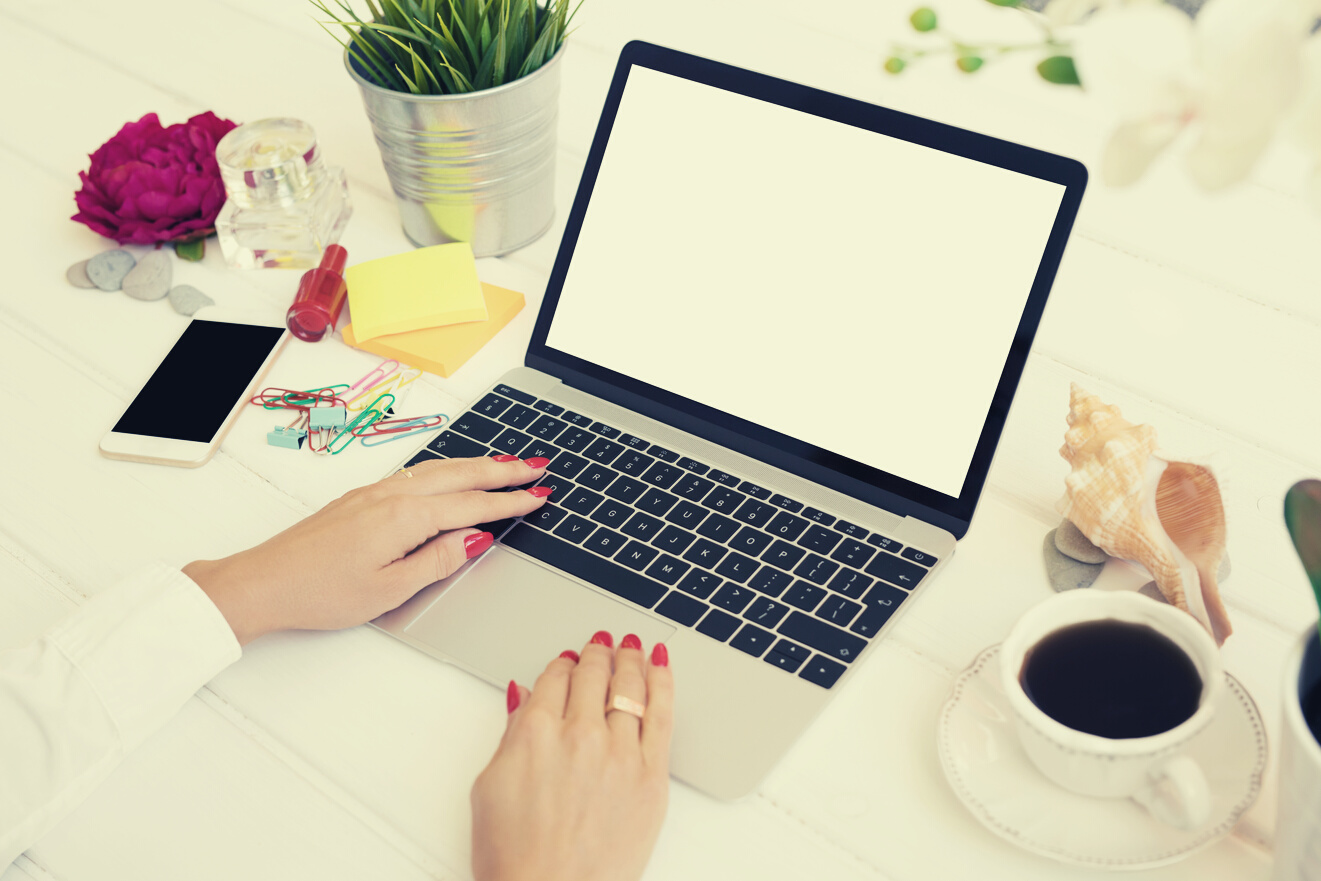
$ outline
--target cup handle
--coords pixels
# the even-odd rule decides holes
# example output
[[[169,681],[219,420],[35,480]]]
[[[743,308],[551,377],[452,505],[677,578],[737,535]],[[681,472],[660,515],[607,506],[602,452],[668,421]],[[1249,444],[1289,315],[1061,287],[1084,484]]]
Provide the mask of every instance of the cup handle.
[[[1156,766],[1150,771],[1148,784],[1131,796],[1158,820],[1180,829],[1194,829],[1205,823],[1210,816],[1211,802],[1209,785],[1204,774],[1196,762],[1186,756],[1176,756]]]

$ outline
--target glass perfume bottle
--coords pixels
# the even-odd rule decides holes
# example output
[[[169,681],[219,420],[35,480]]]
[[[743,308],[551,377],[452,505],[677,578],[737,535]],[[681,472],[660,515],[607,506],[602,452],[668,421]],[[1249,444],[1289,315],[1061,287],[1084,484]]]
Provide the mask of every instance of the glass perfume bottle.
[[[233,268],[316,268],[325,249],[338,240],[352,212],[343,168],[325,166],[318,150],[315,131],[307,123],[291,118],[272,118],[241,125],[227,133],[217,145],[216,156],[228,198],[216,220],[217,235],[226,263]]]

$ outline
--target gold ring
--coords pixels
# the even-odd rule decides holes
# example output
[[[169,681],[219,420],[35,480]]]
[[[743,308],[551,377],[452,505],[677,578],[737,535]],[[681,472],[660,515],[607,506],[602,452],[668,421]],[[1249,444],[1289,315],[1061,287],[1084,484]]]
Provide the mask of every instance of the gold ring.
[[[407,478],[412,478],[413,476],[412,472],[407,468],[403,468],[397,473],[401,474]]]
[[[608,708],[607,713],[618,710],[634,716],[640,720],[642,719],[645,711],[645,705],[630,698],[620,695],[614,695]]]

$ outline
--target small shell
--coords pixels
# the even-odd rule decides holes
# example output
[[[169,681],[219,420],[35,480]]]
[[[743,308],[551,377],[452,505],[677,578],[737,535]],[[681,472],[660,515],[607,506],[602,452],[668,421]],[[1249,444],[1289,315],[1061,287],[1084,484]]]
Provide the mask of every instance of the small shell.
[[[1104,403],[1075,384],[1071,388],[1069,424],[1061,454],[1072,467],[1065,481],[1066,494],[1059,504],[1059,511],[1076,525],[1085,536],[1112,556],[1133,560],[1146,567],[1169,602],[1195,615],[1221,643],[1232,631],[1217,589],[1215,574],[1225,547],[1223,508],[1214,476],[1203,466],[1169,462],[1155,454],[1156,434],[1150,425],[1134,425],[1123,418],[1118,409]]]

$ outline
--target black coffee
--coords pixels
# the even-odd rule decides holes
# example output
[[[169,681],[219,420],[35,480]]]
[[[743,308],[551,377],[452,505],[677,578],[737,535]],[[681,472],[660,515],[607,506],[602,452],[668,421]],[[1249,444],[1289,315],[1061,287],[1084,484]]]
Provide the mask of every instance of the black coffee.
[[[1026,654],[1020,676],[1026,695],[1047,715],[1072,729],[1109,738],[1137,738],[1162,733],[1186,721],[1197,711],[1203,684],[1195,664],[1175,642],[1148,626],[1109,619],[1066,626],[1045,636]]]
[[[1317,683],[1302,699],[1302,709],[1304,718],[1314,738],[1321,744],[1321,683]]]

